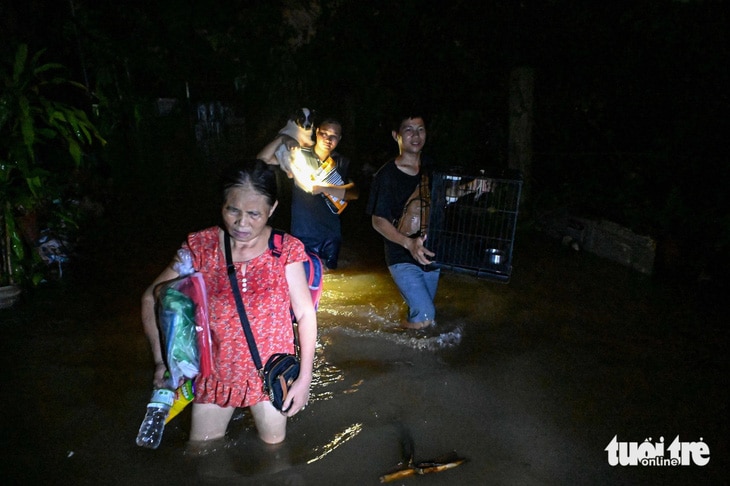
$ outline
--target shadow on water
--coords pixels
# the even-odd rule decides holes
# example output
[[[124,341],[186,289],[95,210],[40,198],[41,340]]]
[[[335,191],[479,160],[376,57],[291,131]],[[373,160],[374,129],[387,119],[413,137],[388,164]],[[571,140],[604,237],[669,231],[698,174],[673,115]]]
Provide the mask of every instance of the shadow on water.
[[[28,294],[14,310],[0,310],[0,357],[5,375],[1,415],[5,483],[48,482],[54,484],[374,484],[402,460],[402,434],[407,430],[420,460],[454,451],[470,460],[454,470],[405,481],[432,484],[719,484],[725,481],[728,461],[727,386],[727,331],[718,302],[692,285],[665,284],[586,254],[576,253],[524,228],[517,234],[512,281],[507,285],[447,272],[442,275],[438,298],[438,328],[420,332],[401,332],[396,325],[405,309],[384,265],[382,246],[364,215],[364,199],[353,204],[343,213],[345,241],[341,268],[327,274],[319,314],[320,335],[311,405],[289,422],[287,443],[273,451],[259,443],[248,411],[236,412],[226,443],[204,457],[185,454],[190,417],[189,408],[168,425],[161,447],[156,452],[138,448],[133,442],[150,392],[151,358],[138,318],[141,291],[167,263],[187,232],[217,223],[217,197],[211,190],[215,170],[199,160],[191,160],[184,147],[147,156],[156,163],[130,163],[118,176],[104,219],[97,222],[63,279]],[[708,466],[659,467],[609,466],[604,449],[616,434],[622,441],[667,440],[705,441],[711,449]],[[287,227],[285,203],[275,225]]]

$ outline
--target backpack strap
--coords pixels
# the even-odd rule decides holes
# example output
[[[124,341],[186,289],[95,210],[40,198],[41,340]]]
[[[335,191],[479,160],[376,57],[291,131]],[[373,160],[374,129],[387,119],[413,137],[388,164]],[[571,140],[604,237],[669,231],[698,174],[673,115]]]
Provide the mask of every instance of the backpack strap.
[[[313,300],[316,309],[321,291],[322,269],[322,264],[319,256],[309,250],[305,250],[308,259],[304,262],[305,266],[305,272],[308,285],[311,291],[319,290],[316,295],[313,293]],[[281,260],[282,256],[283,242],[285,232],[279,229],[273,228],[268,243],[272,255]]]
[[[277,258],[281,258],[282,254],[283,242],[285,232],[279,229],[272,229],[268,244],[269,248],[273,255]]]
[[[314,308],[317,310],[322,291],[323,266],[319,257],[316,253],[305,250],[308,259],[304,261],[305,275],[307,279]],[[284,265],[282,258],[283,241],[285,232],[278,229],[272,229],[268,244],[271,254],[279,260]],[[291,309],[292,321],[296,323],[296,317]]]

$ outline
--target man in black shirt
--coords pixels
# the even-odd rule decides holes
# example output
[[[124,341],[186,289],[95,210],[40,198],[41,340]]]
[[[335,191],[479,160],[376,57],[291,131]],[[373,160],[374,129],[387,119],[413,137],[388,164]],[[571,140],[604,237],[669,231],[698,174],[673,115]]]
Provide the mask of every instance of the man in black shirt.
[[[372,226],[384,239],[386,262],[393,278],[408,307],[408,316],[401,326],[411,329],[422,329],[433,325],[435,317],[434,299],[437,290],[440,271],[431,264],[431,260],[435,255],[423,245],[427,235],[424,230],[427,223],[427,210],[430,191],[429,177],[432,168],[427,159],[421,156],[426,139],[425,123],[422,116],[412,115],[402,119],[392,132],[392,136],[399,146],[399,155],[382,166],[374,176],[366,211],[371,216]],[[410,211],[415,206],[416,211]]]

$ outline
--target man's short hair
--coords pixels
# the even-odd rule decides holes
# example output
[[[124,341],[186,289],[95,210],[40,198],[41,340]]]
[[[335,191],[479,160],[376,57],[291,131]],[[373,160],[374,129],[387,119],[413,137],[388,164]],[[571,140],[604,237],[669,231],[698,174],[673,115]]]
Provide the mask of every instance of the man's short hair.
[[[401,112],[401,115],[395,116],[392,120],[392,131],[399,132],[402,125],[404,121],[411,119],[419,118],[423,119],[425,124],[426,118],[422,112],[416,110],[412,110],[407,112]]]
[[[338,120],[334,118],[330,117],[327,117],[322,120],[317,126],[318,130],[321,126],[329,124],[332,125],[337,125],[340,129],[340,135],[342,135],[343,127],[342,128],[342,123]]]
[[[406,99],[395,103],[389,110],[389,114],[390,126],[392,130],[398,132],[403,122],[406,120],[414,118],[421,118],[425,121],[430,119],[428,111],[423,102],[415,99]]]

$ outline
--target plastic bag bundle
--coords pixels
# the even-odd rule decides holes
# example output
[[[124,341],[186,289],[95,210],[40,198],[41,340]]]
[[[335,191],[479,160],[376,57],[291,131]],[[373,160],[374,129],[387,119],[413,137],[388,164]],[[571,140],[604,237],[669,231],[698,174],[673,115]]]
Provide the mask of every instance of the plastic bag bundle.
[[[187,250],[178,251],[179,261],[174,268],[182,276],[160,285],[157,299],[158,307],[158,322],[162,339],[163,350],[170,375],[171,384],[176,387],[186,379],[193,379],[199,374],[207,377],[212,367],[211,340],[207,309],[207,294],[202,274],[192,271],[191,256]]]
[[[161,290],[159,297],[159,304],[158,318],[166,350],[166,359],[171,378],[171,383],[176,386],[185,378],[194,378],[199,372],[199,357],[195,327],[195,305],[189,297],[171,285]]]

